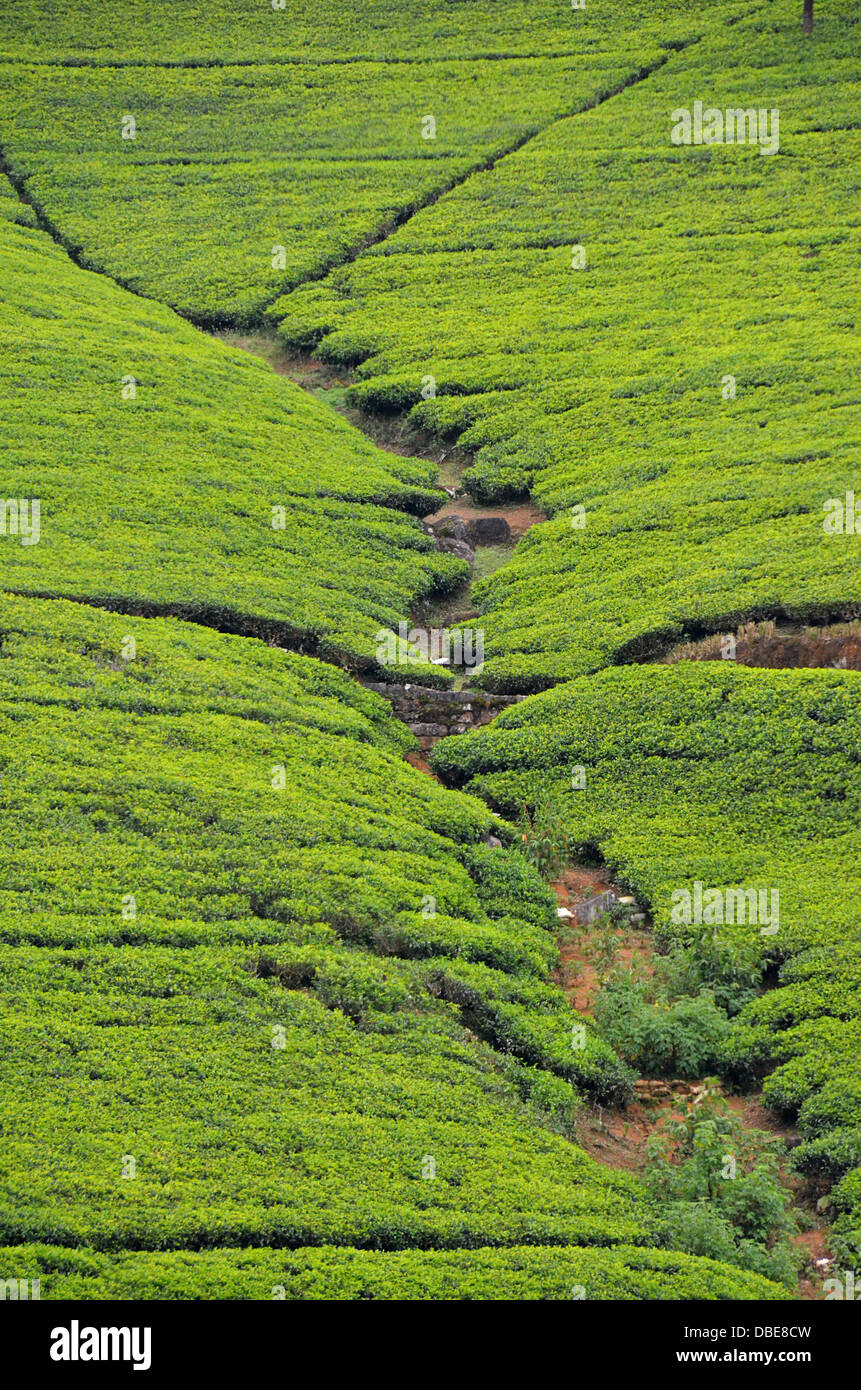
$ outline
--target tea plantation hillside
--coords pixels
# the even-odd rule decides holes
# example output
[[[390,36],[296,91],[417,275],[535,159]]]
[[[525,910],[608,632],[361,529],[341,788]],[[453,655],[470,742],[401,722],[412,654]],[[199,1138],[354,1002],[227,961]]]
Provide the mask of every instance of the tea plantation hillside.
[[[5,309],[0,334],[0,378],[5,406],[0,462],[4,494],[40,499],[38,543],[4,540],[2,586],[19,592],[59,594],[136,612],[168,611],[234,630],[253,632],[359,665],[373,666],[376,630],[396,624],[415,598],[462,575],[463,563],[435,551],[415,515],[436,506],[429,465],[385,453],[330,411],[259,362],[195,331],[166,308],[123,291],[102,276],[79,270],[45,234],[15,221],[21,206],[6,194],[2,204],[12,216],[0,219]]]
[[[801,37],[799,0],[538,0],[322,0],[156,0],[143,6],[6,0],[0,13],[0,823],[5,849],[0,877],[0,1302],[11,1280],[40,1280],[42,1299],[776,1300],[790,1296],[799,1262],[780,1160],[739,1119],[740,1179],[716,1189],[695,1117],[710,1114],[709,1076],[761,1097],[802,1135],[791,1157],[812,1227],[849,1268],[861,1257],[861,935],[853,877],[861,848],[861,675],[841,670],[749,671],[721,662],[632,665],[755,616],[819,621],[860,616],[858,433],[853,250],[857,241],[857,22],[848,0],[818,4],[815,35]],[[411,731],[362,680],[450,686],[456,675],[425,663],[383,669],[379,633],[474,609],[483,634],[485,686],[527,696],[482,730],[437,743],[428,766]],[[633,890],[654,926],[654,939],[578,1013],[554,884],[530,834],[545,815],[563,847]],[[459,484],[479,507],[524,500],[539,521],[496,569],[439,551],[426,524]],[[690,1098],[690,1169],[676,1151],[679,1198],[664,1200],[645,1138],[633,1160],[614,1132],[663,1093]],[[757,138],[744,145],[677,144],[672,131],[698,103],[756,118]],[[697,932],[677,904],[702,890],[767,905],[766,922]],[[361,413],[372,438],[447,455],[446,468],[380,447],[351,423]],[[228,341],[265,347],[309,392]],[[836,498],[852,519],[829,534],[822,517]]]
[[[733,1078],[747,1082],[768,1072],[763,1097],[780,1112],[796,1114],[804,1141],[793,1157],[801,1171],[837,1187],[837,1245],[853,1260],[861,1248],[861,993],[861,941],[857,897],[857,865],[861,856],[861,677],[853,671],[749,671],[723,662],[618,669],[562,685],[503,712],[489,729],[437,744],[432,761],[438,772],[508,810],[549,799],[561,805],[572,844],[601,855],[619,882],[629,885],[651,912],[657,932],[678,945],[696,937],[696,921],[678,911],[688,893],[741,889],[766,905],[762,917],[700,915],[709,938],[745,942],[762,963],[780,964],[779,983],[741,1010],[725,1043],[721,1064]],[[691,989],[728,987],[739,965],[715,960],[691,975]]]
[[[824,503],[852,491],[858,468],[858,383],[853,292],[858,228],[857,14],[847,2],[823,6],[813,42],[802,38],[794,0],[773,0],[730,27],[717,25],[645,79],[589,112],[556,123],[517,152],[455,190],[351,265],[278,301],[271,311],[288,343],[311,345],[329,361],[360,363],[354,399],[370,409],[412,409],[412,418],[479,452],[466,484],[481,501],[531,492],[554,519],[530,532],[512,560],[474,590],[485,615],[487,666],[482,682],[509,690],[530,690],[661,646],[685,630],[721,629],[754,614],[829,617],[861,611],[857,539],[824,534]],[[673,114],[697,102],[721,110],[755,106],[777,114],[777,151],[762,153],[767,144],[673,145]]]
[[[405,734],[382,701],[330,666],[174,621],[133,619],[63,602],[4,598],[0,604],[0,696],[4,870],[0,901],[4,1100],[0,1227],[6,1269],[44,1280],[44,1295],[198,1296],[271,1297],[275,1284],[337,1298],[367,1287],[377,1296],[484,1294],[495,1269],[511,1296],[562,1296],[571,1278],[629,1296],[773,1296],[776,1286],[707,1261],[661,1253],[662,1222],[633,1179],[591,1161],[567,1139],[579,1087],[605,1099],[625,1092],[628,1073],[596,1038],[572,1049],[570,1011],[547,976],[556,956],[547,888],[520,857],[482,843],[489,829],[506,830],[479,802],[444,789],[402,762]],[[411,1251],[399,1263],[358,1251]]]
[[[472,5],[351,5],[348,11],[255,3],[157,7],[133,38],[124,19],[113,20],[78,0],[47,33],[37,5],[12,3],[0,24],[0,47],[11,54],[0,99],[0,147],[17,185],[82,261],[206,324],[254,322],[277,295],[355,254],[444,192],[564,116],[585,109],[666,60],[670,45],[688,42],[700,24],[679,0],[661,7],[615,3],[573,13],[570,6],[509,3],[479,11]],[[739,5],[721,4],[721,14],[739,13]]]
[[[599,55],[611,44],[621,49],[620,31],[659,43],[678,44],[693,31],[687,0],[632,1],[613,0],[572,13],[573,7],[508,0],[482,6],[444,0],[354,0],[349,9],[330,3],[308,5],[301,1],[211,0],[204,6],[184,0],[153,0],[147,5],[146,22],[131,23],[119,11],[105,11],[92,0],[68,0],[47,25],[38,0],[7,0],[0,18],[0,59],[11,62],[104,66],[205,66],[296,62],[308,65],[338,62],[348,58],[385,62],[421,62],[429,59],[479,62],[517,56]],[[708,8],[738,16],[744,9],[720,4]]]

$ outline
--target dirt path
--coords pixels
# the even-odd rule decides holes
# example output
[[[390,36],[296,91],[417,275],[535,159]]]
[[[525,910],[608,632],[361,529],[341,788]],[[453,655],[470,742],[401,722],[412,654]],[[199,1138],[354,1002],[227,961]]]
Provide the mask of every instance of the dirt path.
[[[467,522],[481,518],[501,518],[506,521],[509,527],[512,541],[518,541],[531,526],[546,519],[546,515],[533,503],[529,501],[514,502],[496,505],[478,505],[465,493],[456,494],[441,508],[426,519],[430,524],[446,517],[459,516]]]
[[[572,918],[561,918],[558,932],[560,948],[561,963],[554,975],[576,1012],[591,1016],[594,1002],[601,985],[601,970],[596,957],[599,953],[598,932],[571,927]],[[571,864],[552,885],[559,908],[575,914],[578,904],[615,887],[605,868]],[[615,934],[618,944],[614,952],[614,963],[628,967],[638,960],[647,972],[651,973],[651,939],[648,931],[619,928]],[[619,888],[619,896],[625,896]]]

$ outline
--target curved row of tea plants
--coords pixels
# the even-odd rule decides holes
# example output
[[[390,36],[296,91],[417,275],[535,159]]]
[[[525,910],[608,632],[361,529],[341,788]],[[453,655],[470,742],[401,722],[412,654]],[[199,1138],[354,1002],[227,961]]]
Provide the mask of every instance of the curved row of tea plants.
[[[532,529],[511,560],[474,589],[485,625],[486,685],[528,691],[664,646],[685,631],[720,630],[756,614],[818,620],[861,613],[857,536],[851,515],[829,533],[827,503],[857,490],[859,418],[853,308],[858,212],[856,18],[846,0],[824,8],[812,42],[802,37],[795,0],[774,0],[731,27],[717,25],[647,78],[595,109],[556,124],[487,172],[471,178],[350,265],[277,301],[271,312],[285,341],[359,368],[351,398],[369,410],[411,410],[411,419],[478,452],[466,484],[480,501],[532,493],[553,519]],[[699,100],[705,108],[762,110],[767,119],[760,143],[677,145],[672,128]]]
[[[5,520],[0,539],[3,588],[34,594],[59,594],[141,613],[167,611],[374,668],[376,633],[382,627],[395,629],[415,598],[461,578],[464,563],[438,553],[414,514],[432,510],[439,496],[430,485],[431,466],[385,453],[332,412],[260,362],[199,333],[166,308],[123,291],[104,278],[75,267],[44,233],[13,220],[16,205],[6,196],[10,218],[0,217],[4,311],[0,335],[0,382],[5,404],[0,461],[0,496],[40,504],[38,535]]]
[[[608,0],[576,10],[570,3],[533,4],[530,0],[498,0],[491,6],[465,5],[454,0],[354,0],[348,9],[333,3],[309,5],[302,0],[259,0],[211,0],[203,7],[193,0],[151,0],[144,24],[121,11],[105,10],[99,0],[68,0],[46,25],[39,0],[7,0],[0,15],[0,62],[63,62],[71,65],[216,66],[230,63],[301,62],[308,66],[350,58],[416,64],[453,59],[479,61],[521,55],[600,54],[626,37],[630,43],[678,44],[690,37],[692,30],[689,0]]]
[[[647,905],[659,935],[675,948],[694,948],[694,959],[676,961],[685,982],[677,995],[708,993],[736,1017],[730,1025],[712,1001],[710,1020],[712,1055],[704,1059],[745,1084],[764,1076],[765,1102],[797,1120],[804,1141],[793,1157],[797,1168],[826,1187],[840,1180],[833,1197],[839,1217],[840,1249],[858,1255],[861,1224],[861,926],[857,898],[857,866],[861,857],[861,680],[856,673],[833,671],[754,671],[719,662],[619,668],[553,688],[503,712],[490,728],[436,745],[431,764],[444,779],[479,793],[506,813],[541,802],[555,804],[571,845],[605,859],[614,875]],[[779,968],[778,986],[751,1000],[749,963]],[[624,1001],[627,1031],[649,1022],[629,991]]]
[[[480,1300],[503,1301],[584,1299],[588,1301],[756,1299],[772,1300],[786,1295],[774,1283],[705,1258],[622,1245],[609,1249],[523,1246],[507,1249],[386,1252],[328,1247],[289,1252],[265,1250],[219,1250],[195,1252],[102,1252],[35,1245],[0,1248],[0,1261],[9,1278],[39,1280],[41,1299],[312,1300]]]

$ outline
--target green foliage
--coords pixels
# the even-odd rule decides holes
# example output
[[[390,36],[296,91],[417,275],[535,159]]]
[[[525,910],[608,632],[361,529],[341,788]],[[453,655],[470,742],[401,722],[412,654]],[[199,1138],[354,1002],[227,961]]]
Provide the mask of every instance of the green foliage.
[[[254,322],[276,297],[352,257],[458,183],[573,111],[582,111],[663,59],[666,44],[691,39],[699,30],[682,1],[615,0],[576,14],[560,5],[537,8],[521,0],[479,7],[442,0],[359,0],[346,11],[330,4],[311,7],[288,0],[282,13],[263,0],[216,0],[206,5],[148,4],[145,22],[123,23],[93,0],[72,0],[48,26],[36,0],[11,0],[0,17],[0,58],[7,58],[0,108],[0,143],[15,177],[48,216],[65,244],[124,283],[206,323]],[[129,113],[136,120],[135,139],[122,139],[122,120]],[[274,246],[284,247],[284,264],[272,259]],[[422,126],[427,112],[436,120],[432,133]]]
[[[832,1182],[861,1164],[861,1125],[831,1129],[819,1138],[801,1144],[793,1154],[793,1161],[798,1170],[804,1173],[823,1177]]]
[[[362,361],[354,399],[375,407],[388,399],[403,406],[410,381],[415,420],[478,454],[466,481],[481,502],[531,491],[552,520],[532,528],[509,563],[474,587],[485,625],[485,686],[522,693],[668,646],[687,632],[732,630],[751,615],[813,621],[861,612],[857,538],[823,534],[823,503],[856,487],[858,420],[852,377],[854,186],[857,16],[849,0],[826,6],[814,49],[801,35],[796,0],[775,0],[745,15],[719,5],[688,9],[698,41],[675,51],[650,76],[593,109],[556,123],[491,169],[466,180],[350,265],[335,269],[323,283],[299,288],[274,306],[287,342],[316,341],[324,359]],[[670,113],[700,98],[718,109],[753,106],[780,111],[779,153],[765,157],[752,145],[675,146]],[[419,401],[423,375],[436,378],[436,399]],[[585,248],[586,268],[572,270],[572,246]],[[572,526],[574,506],[586,507],[584,528]]]
[[[342,419],[252,357],[204,337],[166,309],[73,266],[45,235],[0,218],[4,312],[0,338],[0,375],[6,410],[0,461],[4,496],[41,499],[41,538],[33,546],[1,534],[4,589],[88,599],[107,607],[144,614],[167,612],[374,669],[377,630],[393,628],[415,600],[461,579],[464,563],[436,552],[417,519],[396,508],[423,513],[435,506],[429,467],[381,451]]]
[[[618,1060],[612,1047],[577,1016],[573,1015],[560,991],[543,981],[497,972],[484,965],[452,960],[435,966],[424,975],[431,993],[460,1007],[465,1022],[500,1051],[512,1054],[530,1065],[552,1071],[588,1093],[599,1103],[620,1104],[630,1098],[634,1072]]]
[[[762,982],[763,968],[763,954],[760,942],[707,928],[694,931],[689,942],[672,950],[656,961],[656,973],[669,998],[674,999],[697,994],[703,989],[708,990],[718,1007],[731,1017],[757,997]]]
[[[698,1077],[716,1062],[727,1030],[726,1015],[716,1005],[712,993],[704,991],[696,997],[685,997],[669,1002],[664,998],[652,999],[649,984],[620,977],[607,983],[598,996],[595,1006],[595,1016],[601,1032],[615,1052],[645,1076]]]
[[[166,1299],[197,1300],[470,1300],[509,1301],[585,1298],[590,1301],[783,1299],[787,1295],[773,1282],[711,1260],[674,1252],[621,1245],[611,1249],[524,1245],[507,1249],[477,1247],[465,1250],[382,1252],[330,1246],[296,1251],[219,1249],[190,1252],[113,1252],[107,1255],[89,1248],[70,1250],[42,1243],[0,1248],[0,1257],[9,1277],[41,1279],[41,1299],[130,1300]]]
[[[782,1148],[763,1133],[745,1127],[723,1099],[707,1088],[698,1104],[682,1103],[662,1131],[648,1140],[649,1163],[646,1173],[647,1186],[663,1211],[671,1244],[692,1254],[705,1254],[794,1287],[800,1260],[789,1240],[797,1227],[790,1209],[791,1196],[781,1181],[779,1164]]]
[[[518,825],[520,835],[520,851],[545,879],[553,879],[559,876],[569,859],[569,848],[564,816],[560,807],[548,800],[546,796],[541,796],[532,810],[524,804]]]
[[[686,0],[606,0],[600,7],[575,14],[552,7],[536,7],[525,0],[500,0],[488,9],[465,8],[456,0],[356,0],[346,10],[334,4],[304,6],[288,0],[282,12],[252,0],[210,0],[204,9],[190,0],[150,0],[145,23],[130,25],[119,13],[104,10],[98,0],[68,0],[47,25],[37,0],[7,0],[0,18],[0,56],[45,63],[54,60],[110,66],[145,63],[258,64],[272,59],[320,64],[344,57],[375,59],[475,59],[483,53],[497,58],[512,53],[590,53],[635,32],[656,42],[676,43],[692,31]]]
[[[755,998],[762,973],[762,951],[758,943],[708,929],[694,930],[690,942],[675,943],[667,954],[656,956],[652,974],[638,975],[631,968],[617,969],[605,979],[595,1004],[595,1014],[603,1035],[617,1053],[645,1075],[695,1078],[723,1063],[729,1032],[729,1017]],[[620,937],[612,932],[609,947],[616,948]]]
[[[302,986],[295,975],[261,974],[250,948],[99,947],[57,951],[41,947],[5,948],[0,1006],[4,1035],[14,1039],[3,1055],[5,1155],[0,1205],[0,1238],[12,1244],[35,1240],[113,1250],[340,1244],[385,1249],[525,1244],[654,1244],[655,1223],[632,1180],[602,1168],[565,1140],[543,1130],[488,1048],[467,1037],[446,1005],[434,1001],[399,963],[362,959],[336,941],[316,952],[317,976]],[[135,1158],[136,1172],[124,1175],[125,1155]],[[284,966],[296,965],[295,951],[284,953]]]

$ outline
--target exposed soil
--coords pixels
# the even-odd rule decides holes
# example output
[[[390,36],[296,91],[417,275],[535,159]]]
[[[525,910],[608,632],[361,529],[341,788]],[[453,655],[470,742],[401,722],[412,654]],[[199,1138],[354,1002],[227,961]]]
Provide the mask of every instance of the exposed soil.
[[[692,1107],[704,1093],[703,1083],[692,1081],[660,1080],[641,1080],[635,1084],[635,1099],[624,1109],[590,1108],[578,1126],[577,1141],[596,1161],[639,1175],[643,1173],[647,1159],[647,1141],[662,1130],[681,1100]],[[823,1282],[832,1273],[833,1259],[827,1246],[827,1226],[801,1180],[784,1167],[784,1178],[793,1194],[795,1208],[809,1227],[792,1237],[792,1243],[804,1256],[796,1292],[797,1299],[810,1301],[821,1299]],[[721,1093],[746,1128],[764,1131],[791,1144],[798,1137],[791,1125],[784,1123],[762,1104],[759,1093],[741,1097],[728,1095],[719,1087]]]
[[[546,519],[545,515],[534,503],[527,501],[496,505],[477,505],[468,495],[462,494],[451,498],[448,502],[432,515],[425,518],[426,522],[431,524],[447,516],[459,516],[467,522],[474,519],[486,517],[500,517],[507,521],[511,532],[512,540],[519,540],[531,526]]]
[[[855,620],[817,627],[769,620],[747,623],[732,634],[712,634],[700,640],[681,644],[661,659],[666,664],[683,660],[732,660],[737,664],[772,669],[827,668],[861,670],[861,621]]]
[[[405,759],[411,766],[427,775],[437,782],[440,780],[433,772],[428,761],[423,752],[415,750],[407,752]]]
[[[560,919],[559,936],[561,964],[555,975],[573,1009],[590,1017],[601,982],[601,972],[594,956],[598,932],[592,929],[571,926],[568,919]],[[605,869],[583,865],[571,865],[552,886],[559,907],[573,911],[577,904],[614,887]],[[614,957],[615,964],[629,966],[638,961],[647,973],[651,973],[651,940],[648,932],[619,927],[616,933],[618,944]]]

